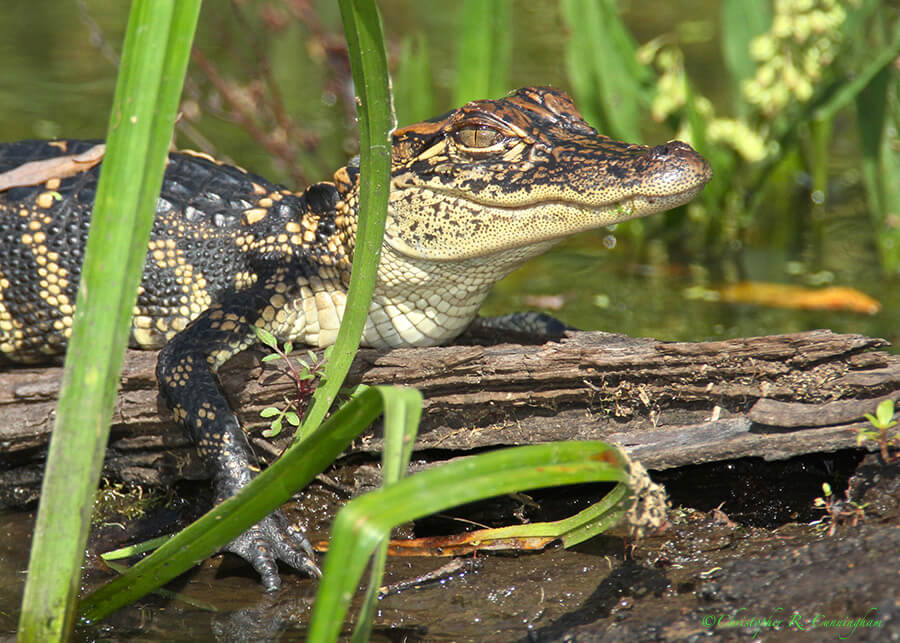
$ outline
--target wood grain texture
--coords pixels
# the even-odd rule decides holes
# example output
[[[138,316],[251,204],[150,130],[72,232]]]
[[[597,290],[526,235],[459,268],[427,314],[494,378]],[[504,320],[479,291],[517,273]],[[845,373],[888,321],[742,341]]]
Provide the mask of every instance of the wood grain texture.
[[[480,448],[560,440],[604,439],[620,443],[649,468],[658,469],[749,456],[780,459],[806,453],[832,451],[857,445],[853,429],[867,426],[862,417],[884,399],[900,400],[900,357],[884,352],[884,340],[821,331],[696,343],[669,343],[598,332],[570,332],[562,340],[536,344],[491,343],[490,336],[467,337],[468,344],[443,347],[360,352],[350,373],[350,383],[417,386],[426,398],[418,449],[433,458],[452,457]],[[156,353],[129,351],[116,404],[105,474],[129,481],[165,485],[206,476],[198,457],[158,398],[154,373]],[[35,497],[52,424],[62,368],[16,369],[0,372],[0,504],[21,504]],[[231,360],[221,371],[222,385],[245,426],[254,434],[266,426],[258,412],[269,405],[281,405],[293,386],[270,365],[261,366],[258,353],[251,350]],[[357,441],[352,452],[375,452],[380,446],[378,428]],[[279,447],[256,441],[263,450],[275,453]]]

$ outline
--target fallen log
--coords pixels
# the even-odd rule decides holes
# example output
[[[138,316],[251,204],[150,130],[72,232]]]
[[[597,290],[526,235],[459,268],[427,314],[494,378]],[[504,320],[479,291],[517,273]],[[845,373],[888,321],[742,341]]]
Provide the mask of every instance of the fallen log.
[[[469,344],[442,347],[359,352],[348,382],[419,387],[426,398],[417,449],[450,456],[485,447],[562,440],[602,439],[619,443],[652,470],[750,456],[778,459],[857,446],[855,430],[867,426],[862,414],[872,413],[881,399],[900,400],[900,357],[884,352],[885,340],[821,331],[696,343],[666,342],[598,332],[569,332],[561,340],[537,344],[492,343],[490,336],[468,337]],[[179,480],[207,477],[200,461],[158,397],[155,379],[156,353],[128,351],[115,410],[104,475],[142,484],[169,485]],[[0,504],[23,504],[35,498],[54,415],[62,368],[15,368],[0,374]],[[270,365],[260,365],[260,352],[248,351],[232,359],[221,371],[222,385],[245,427],[255,436],[267,425],[258,413],[269,405],[283,406],[294,385]],[[377,429],[356,441],[353,453],[375,452],[381,443]],[[253,438],[264,451],[277,452],[281,445]]]

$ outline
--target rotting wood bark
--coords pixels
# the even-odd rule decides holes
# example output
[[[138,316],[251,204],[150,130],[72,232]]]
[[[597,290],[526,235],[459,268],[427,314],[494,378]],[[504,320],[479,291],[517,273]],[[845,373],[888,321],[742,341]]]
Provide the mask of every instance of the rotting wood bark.
[[[564,339],[537,345],[475,343],[444,347],[361,352],[351,372],[350,383],[407,385],[420,388],[426,399],[417,449],[449,451],[448,457],[479,448],[550,441],[601,439],[621,443],[649,468],[657,469],[750,456],[777,459],[856,446],[855,428],[864,427],[863,413],[872,412],[881,399],[900,399],[900,357],[878,350],[888,345],[884,340],[819,331],[698,343],[669,343],[598,332],[570,332]],[[194,451],[157,397],[155,375],[156,354],[129,350],[116,407],[104,474],[139,483],[168,485],[180,479],[199,479],[206,475]],[[53,417],[62,368],[11,369],[0,376],[0,504],[20,504],[35,496]],[[282,405],[293,385],[268,366],[261,368],[257,352],[238,355],[222,369],[221,380],[243,424],[253,432],[265,427],[258,412],[269,405]],[[378,431],[357,440],[353,452],[378,450]]]

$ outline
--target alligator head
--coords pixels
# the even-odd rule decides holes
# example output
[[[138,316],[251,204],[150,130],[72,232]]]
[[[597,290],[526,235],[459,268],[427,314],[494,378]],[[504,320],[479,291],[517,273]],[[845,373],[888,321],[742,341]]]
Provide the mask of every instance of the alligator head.
[[[442,117],[395,131],[392,162],[393,175],[386,243],[404,256],[439,261],[485,256],[511,249],[560,240],[574,233],[664,211],[690,201],[712,177],[708,162],[685,143],[677,141],[654,147],[623,143],[601,135],[584,121],[567,94],[550,88],[525,88],[504,99],[474,101]]]
[[[552,88],[524,88],[503,99],[474,101],[441,117],[397,130],[393,139],[391,192],[377,285],[364,342],[377,346],[438,344],[458,335],[472,319],[493,284],[525,261],[575,233],[661,212],[685,203],[697,195],[712,176],[708,162],[684,142],[674,141],[655,147],[622,143],[601,135],[584,121],[567,94]]]

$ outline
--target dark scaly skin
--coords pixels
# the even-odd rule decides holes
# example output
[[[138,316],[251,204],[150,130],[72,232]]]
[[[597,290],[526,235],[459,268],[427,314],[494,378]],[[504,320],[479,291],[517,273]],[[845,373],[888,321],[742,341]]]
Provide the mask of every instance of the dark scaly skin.
[[[196,154],[170,154],[153,228],[130,340],[132,348],[158,349],[210,305],[247,286],[279,265],[303,265],[313,275],[321,266],[344,262],[349,275],[349,251],[334,243],[341,238],[333,217],[299,216],[305,213],[327,212],[337,195],[334,184],[318,184],[300,195],[231,166],[220,165]],[[74,176],[33,187],[16,187],[0,193],[0,301],[0,353],[18,362],[41,362],[65,350],[100,166]],[[96,145],[96,141],[28,141],[0,146],[0,174],[27,161],[80,153]],[[13,336],[14,330],[21,330],[21,337]]]
[[[709,165],[687,145],[676,141],[654,148],[617,142],[599,135],[583,121],[567,95],[548,88],[527,88],[499,101],[475,101],[440,118],[396,131],[394,135],[390,206],[377,284],[362,344],[379,347],[429,345],[449,342],[471,322],[492,284],[523,262],[570,234],[675,207],[692,199],[710,178]],[[162,393],[213,473],[217,502],[234,494],[254,476],[259,467],[243,431],[219,388],[216,371],[228,358],[256,342],[253,326],[263,327],[282,339],[323,347],[333,342],[342,313],[355,240],[358,170],[351,165],[336,172],[333,180],[296,193],[239,170],[192,153],[170,154],[132,326],[131,346],[161,349],[157,372]],[[66,176],[41,177],[39,184],[0,190],[0,354],[17,362],[40,362],[65,352],[99,166]],[[275,512],[226,548],[248,560],[259,572],[267,590],[279,587],[276,559],[315,576],[318,572],[306,539]],[[73,141],[33,142],[0,145],[0,174],[30,162],[82,153],[94,143]]]

